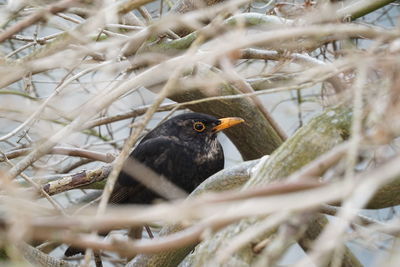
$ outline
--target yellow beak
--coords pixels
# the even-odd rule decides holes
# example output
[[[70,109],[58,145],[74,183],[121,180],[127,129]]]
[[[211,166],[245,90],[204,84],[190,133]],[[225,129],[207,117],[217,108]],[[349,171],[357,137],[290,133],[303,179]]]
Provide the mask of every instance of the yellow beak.
[[[225,118],[219,119],[220,123],[219,125],[215,126],[212,130],[213,132],[217,132],[231,127],[233,126],[241,123],[245,121],[242,118],[238,117],[227,117],[229,118]]]

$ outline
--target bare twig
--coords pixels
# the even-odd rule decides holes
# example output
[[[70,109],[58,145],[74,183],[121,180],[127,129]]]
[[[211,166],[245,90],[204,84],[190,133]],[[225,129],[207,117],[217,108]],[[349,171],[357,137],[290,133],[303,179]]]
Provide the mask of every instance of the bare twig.
[[[112,162],[114,160],[114,156],[109,153],[106,154],[98,152],[83,149],[66,147],[53,147],[49,153],[49,154],[66,155],[77,157],[80,157],[89,159],[96,160],[108,163]],[[10,152],[4,153],[7,158],[11,159],[23,156],[27,154],[33,150],[30,148],[22,148],[24,149],[20,149],[14,150]],[[0,159],[0,163],[1,162],[5,161],[5,157],[3,155]]]
[[[43,9],[42,9],[23,20],[15,24],[0,34],[0,43],[3,42],[9,38],[13,35],[34,24],[42,20],[46,19],[46,15],[47,13],[54,14],[61,12],[79,3],[81,1],[77,0],[63,0],[59,2],[51,5]]]

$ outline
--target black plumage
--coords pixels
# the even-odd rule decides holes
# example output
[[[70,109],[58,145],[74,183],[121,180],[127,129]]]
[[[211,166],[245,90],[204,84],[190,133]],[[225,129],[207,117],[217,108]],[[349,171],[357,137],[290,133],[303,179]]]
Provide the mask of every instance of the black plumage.
[[[230,118],[218,119],[209,115],[198,113],[186,113],[174,117],[164,122],[145,135],[145,136],[129,156],[143,164],[158,174],[163,176],[180,188],[189,193],[195,189],[204,180],[224,167],[224,156],[222,147],[217,139],[217,132],[242,122],[244,121],[239,118]],[[142,204],[146,204],[150,203],[155,199],[162,197],[158,194],[146,187],[126,172],[122,171],[117,180],[109,202],[113,204],[135,203]],[[66,257],[74,254],[70,249],[65,252]]]

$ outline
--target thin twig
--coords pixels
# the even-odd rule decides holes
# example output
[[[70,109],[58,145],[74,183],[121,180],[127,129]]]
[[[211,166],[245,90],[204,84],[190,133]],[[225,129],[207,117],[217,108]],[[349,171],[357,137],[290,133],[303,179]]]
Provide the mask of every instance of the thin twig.
[[[59,2],[51,5],[43,9],[42,9],[23,20],[15,24],[11,27],[5,30],[4,32],[0,33],[0,43],[6,40],[11,37],[15,34],[32,25],[42,20],[46,19],[46,14],[48,13],[55,14],[61,12],[62,12],[70,7],[75,5],[81,1],[79,0],[63,0]]]

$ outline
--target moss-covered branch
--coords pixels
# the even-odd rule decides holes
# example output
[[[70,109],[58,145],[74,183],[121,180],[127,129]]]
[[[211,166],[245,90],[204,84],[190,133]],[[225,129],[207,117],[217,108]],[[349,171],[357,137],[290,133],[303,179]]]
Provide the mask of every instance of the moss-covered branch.
[[[44,267],[78,267],[78,265],[76,264],[70,263],[64,260],[60,259],[50,256],[31,246],[25,243],[21,243],[23,244],[18,245],[18,248],[26,260],[31,264],[35,266]]]
[[[306,125],[297,131],[292,138],[288,139],[284,144],[273,153],[270,158],[258,172],[258,173],[247,182],[244,188],[270,183],[286,177],[311,161],[320,155],[328,151],[337,144],[341,142],[348,135],[348,131],[351,119],[347,108],[338,108],[336,109],[327,111],[323,114],[313,119]],[[229,243],[233,237],[256,224],[258,220],[254,218],[250,218],[228,226],[200,244],[193,255],[193,261],[201,265],[206,265],[214,261],[215,251]],[[228,266],[239,262],[249,264],[256,256],[250,246],[246,247],[232,255],[223,265]],[[259,239],[266,239],[265,235]]]
[[[338,10],[337,15],[338,16],[342,18],[346,18],[349,17],[353,20],[357,19],[370,13],[391,3],[395,1],[396,0],[358,0],[354,1],[346,1],[351,3],[346,3],[344,7]]]

